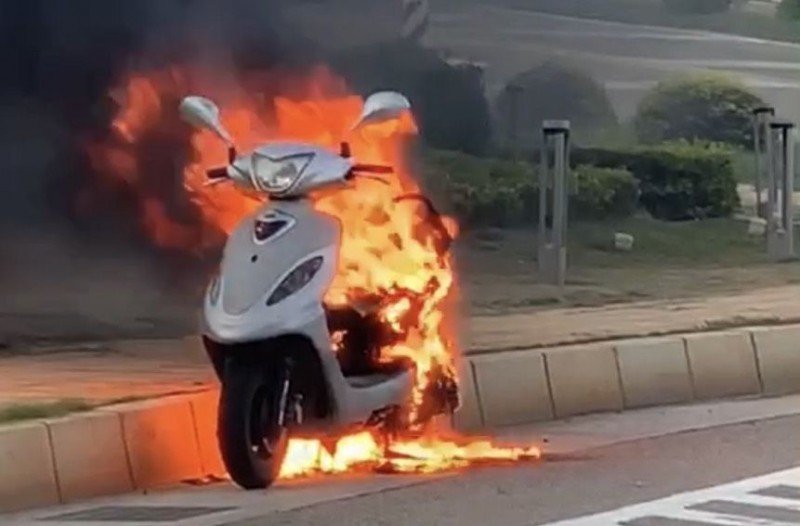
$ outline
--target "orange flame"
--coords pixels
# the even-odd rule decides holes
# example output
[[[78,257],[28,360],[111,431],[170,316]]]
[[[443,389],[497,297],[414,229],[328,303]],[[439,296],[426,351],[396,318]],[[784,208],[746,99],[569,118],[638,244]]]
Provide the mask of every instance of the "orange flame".
[[[418,367],[413,411],[419,408],[430,371],[434,368],[455,379],[456,348],[447,334],[445,301],[454,291],[454,273],[450,258],[425,227],[425,214],[418,204],[394,199],[400,194],[420,191],[405,161],[405,142],[418,132],[411,114],[384,124],[371,126],[355,133],[347,131],[362,109],[362,98],[348,94],[343,82],[323,68],[304,79],[281,80],[277,89],[269,77],[256,79],[257,89],[271,91],[271,97],[226,96],[221,101],[221,118],[242,151],[275,139],[302,141],[337,150],[345,138],[358,162],[392,165],[396,172],[384,184],[368,179],[357,179],[348,186],[312,196],[316,210],[336,217],[343,227],[338,270],[324,301],[330,305],[350,304],[366,296],[382,298],[381,319],[400,337],[398,342],[381,349],[382,358],[412,358]],[[143,146],[155,134],[161,139],[186,137],[187,128],[178,122],[176,109],[180,98],[196,89],[187,71],[171,71],[131,74],[112,95],[119,105],[108,140],[88,145],[100,185],[123,189],[133,197],[144,233],[160,248],[195,252],[219,247],[227,235],[246,216],[264,204],[265,197],[245,194],[229,185],[207,186],[205,169],[226,164],[225,146],[205,131],[190,135],[190,151],[179,176],[191,220],[172,212],[154,180],[169,175],[149,172]],[[426,472],[462,466],[479,459],[509,460],[538,456],[538,449],[500,449],[480,440],[464,445],[432,437],[398,442],[385,451],[369,432],[340,438],[333,454],[326,452],[318,440],[292,439],[281,476],[293,477],[314,472],[344,472],[360,466],[385,467],[389,464],[394,470]],[[448,230],[455,233],[455,222],[446,220]],[[412,304],[411,297],[421,299],[421,305]]]
[[[368,470],[395,473],[432,473],[463,468],[479,463],[512,462],[540,458],[539,448],[497,447],[488,440],[463,441],[442,439],[437,437],[424,437],[418,440],[401,440],[383,448],[371,433],[363,432],[340,439],[332,453],[326,450],[317,439],[294,439],[290,442],[286,458],[280,473],[280,478],[289,479],[323,473],[342,473]]]

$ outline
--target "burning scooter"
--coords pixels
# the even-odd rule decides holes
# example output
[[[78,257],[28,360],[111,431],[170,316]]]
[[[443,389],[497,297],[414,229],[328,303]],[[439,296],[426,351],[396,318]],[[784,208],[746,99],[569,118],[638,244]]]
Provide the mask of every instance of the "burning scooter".
[[[313,434],[334,440],[342,434],[371,428],[388,438],[420,429],[436,415],[453,413],[459,406],[458,388],[454,377],[435,367],[428,371],[424,390],[416,391],[416,364],[410,359],[388,359],[379,352],[399,336],[379,314],[381,298],[370,297],[349,306],[328,306],[323,298],[337,270],[342,226],[334,218],[315,210],[309,198],[310,192],[342,186],[359,177],[379,178],[394,172],[391,166],[358,163],[345,141],[338,154],[312,144],[281,142],[267,143],[246,154],[239,154],[228,131],[223,127],[218,107],[208,99],[194,96],[184,98],[179,110],[186,122],[212,132],[229,146],[229,166],[208,170],[209,184],[232,182],[244,191],[266,195],[270,201],[240,223],[227,240],[219,275],[212,280],[204,300],[203,329],[205,347],[222,385],[219,405],[218,438],[223,460],[234,482],[247,489],[266,488],[278,477],[290,436]],[[368,97],[353,130],[395,119],[411,109],[408,100],[397,92],[380,92]],[[428,211],[430,230],[446,251],[452,240],[439,214],[422,194],[400,194],[396,200],[419,200]],[[406,298],[411,311],[424,300],[410,296]]]

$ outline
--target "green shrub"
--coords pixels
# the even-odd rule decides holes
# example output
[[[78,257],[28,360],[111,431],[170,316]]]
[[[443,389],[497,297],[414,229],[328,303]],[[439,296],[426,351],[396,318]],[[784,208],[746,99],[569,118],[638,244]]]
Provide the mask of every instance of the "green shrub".
[[[580,138],[617,125],[617,118],[604,87],[590,76],[579,70],[553,62],[548,62],[523,73],[511,80],[495,100],[497,119],[501,126],[504,138],[510,138],[513,126],[521,144],[530,144],[538,142],[542,121],[550,119],[565,119],[570,121],[576,136]]]
[[[763,100],[749,91],[741,84],[725,77],[714,75],[701,75],[678,78],[660,83],[640,103],[634,122],[637,135],[642,142],[648,143],[681,139],[720,142],[751,148],[753,140],[752,119],[752,109],[764,104]]]
[[[613,168],[626,167],[639,182],[640,203],[655,218],[669,220],[681,220],[730,216],[740,204],[737,191],[732,152],[726,148],[710,144],[694,144],[683,141],[648,147],[640,147],[627,150],[586,149],[574,151],[575,162]]]
[[[485,96],[481,73],[474,68],[452,66],[435,52],[408,42],[390,42],[347,50],[332,58],[333,67],[342,74],[356,91],[363,95],[376,91],[387,89],[400,91],[407,95],[412,103],[425,141],[430,147],[479,154],[485,152],[491,138],[491,129],[489,105]]]
[[[778,8],[778,15],[783,18],[791,20],[800,20],[800,0],[782,0]]]
[[[725,12],[729,11],[733,3],[732,0],[663,0],[666,7],[671,12],[691,14],[708,14]]]
[[[433,192],[437,201],[445,204],[445,209],[456,217],[462,225],[469,227],[509,227],[535,224],[538,220],[539,208],[538,173],[530,163],[490,159],[482,159],[449,152],[430,152],[426,161],[426,178],[435,180],[427,187],[436,188]],[[570,197],[570,216],[579,219],[603,219],[628,216],[636,210],[638,194],[636,181],[629,171],[618,169],[605,169],[579,165],[574,171],[578,193]]]
[[[571,216],[582,219],[604,219],[618,217],[628,217],[635,212],[639,199],[639,191],[638,184],[632,173],[626,170],[617,168],[600,168],[592,166],[579,166],[575,168],[577,192],[572,198],[570,204]]]

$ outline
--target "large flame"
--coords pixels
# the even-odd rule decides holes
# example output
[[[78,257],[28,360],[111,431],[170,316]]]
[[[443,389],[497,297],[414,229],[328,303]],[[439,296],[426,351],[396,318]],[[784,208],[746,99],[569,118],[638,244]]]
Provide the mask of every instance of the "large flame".
[[[274,78],[255,78],[255,96],[226,94],[220,99],[222,121],[243,151],[274,139],[310,142],[337,151],[345,139],[359,162],[394,166],[395,170],[383,183],[369,178],[357,179],[347,187],[326,191],[312,197],[315,209],[338,218],[343,229],[338,271],[324,301],[330,305],[351,304],[366,297],[380,298],[380,318],[400,337],[380,350],[382,358],[411,358],[418,367],[413,411],[419,409],[430,371],[435,368],[447,377],[455,378],[457,353],[452,339],[448,337],[447,301],[454,291],[454,272],[449,256],[427,226],[426,210],[416,202],[397,200],[398,196],[419,190],[406,162],[405,147],[417,131],[412,114],[355,132],[349,130],[362,108],[362,98],[348,94],[343,82],[323,68],[304,78],[276,84]],[[153,179],[170,175],[150,173],[152,150],[142,146],[150,140],[184,142],[187,128],[179,124],[175,112],[179,99],[196,88],[187,70],[134,73],[123,80],[112,95],[120,107],[112,123],[112,134],[101,142],[91,143],[88,147],[100,185],[124,190],[134,199],[142,229],[155,244],[166,249],[197,252],[218,247],[239,221],[264,203],[264,196],[247,195],[229,185],[206,185],[206,169],[226,164],[226,148],[208,132],[193,132],[180,179],[190,212],[177,215]],[[341,438],[330,452],[318,440],[292,439],[281,475],[288,478],[315,472],[343,472],[365,465],[403,471],[427,472],[463,466],[477,460],[508,460],[538,456],[537,449],[502,449],[482,440],[467,443],[428,436],[422,439],[395,442],[387,449],[369,432]],[[455,224],[447,219],[444,226],[455,235]],[[170,157],[170,152],[155,152],[155,156]]]

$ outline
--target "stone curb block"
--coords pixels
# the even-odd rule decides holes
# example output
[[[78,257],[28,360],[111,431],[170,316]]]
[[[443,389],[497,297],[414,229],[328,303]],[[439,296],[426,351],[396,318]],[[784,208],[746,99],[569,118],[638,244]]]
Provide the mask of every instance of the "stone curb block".
[[[215,389],[193,396],[191,400],[191,405],[195,426],[202,470],[203,475],[221,477],[227,474],[219,451],[216,432],[217,428],[217,422],[219,390]]]
[[[47,428],[42,422],[0,426],[0,512],[15,511],[29,508],[59,504],[59,493],[51,449],[51,443]]]
[[[216,414],[217,390],[107,407],[93,412],[39,422],[0,426],[0,513],[70,502],[79,500],[171,485],[208,476],[223,476],[225,472],[216,445]]]
[[[601,344],[559,349],[548,349],[544,353],[552,395],[555,418],[561,418],[594,412],[623,410],[622,392],[614,348],[609,344]]]
[[[756,352],[760,375],[762,382],[763,393],[767,395],[781,395],[800,392],[800,326],[792,326],[763,329],[755,329],[751,332]]]
[[[474,367],[470,360],[464,360],[459,369],[459,377],[461,380],[461,395],[462,403],[461,407],[453,416],[453,428],[458,431],[467,432],[479,429],[484,427],[484,422],[480,407],[476,390],[476,383]]]
[[[123,436],[122,420],[118,414],[107,412],[94,412],[82,415],[46,421],[52,445],[52,453],[62,502],[69,502],[98,496],[111,495],[132,491],[134,487],[130,465]]]
[[[197,438],[197,431],[192,410],[191,397],[180,396],[163,399],[115,406],[102,410],[119,414],[122,420],[122,427],[135,488],[146,489],[173,484],[177,482],[202,478],[203,471]]]
[[[702,334],[686,336],[687,353],[693,384],[695,399],[701,400],[758,394],[761,390],[755,354],[750,333],[746,331],[735,331],[731,332]]]
[[[689,402],[694,398],[684,340],[678,336],[673,338],[658,338],[627,341],[616,345],[616,351],[625,404],[625,408],[635,408]]]
[[[500,426],[526,423],[553,419],[553,412],[543,354],[539,352],[501,354],[473,359],[479,404],[485,426]]]

